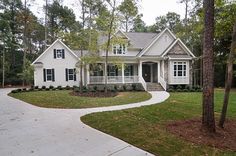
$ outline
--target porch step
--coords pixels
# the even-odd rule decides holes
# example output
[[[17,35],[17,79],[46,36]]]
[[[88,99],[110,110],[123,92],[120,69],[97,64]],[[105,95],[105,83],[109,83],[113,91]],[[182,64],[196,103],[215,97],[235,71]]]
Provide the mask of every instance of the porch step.
[[[147,83],[147,91],[164,91],[163,87],[158,83]]]

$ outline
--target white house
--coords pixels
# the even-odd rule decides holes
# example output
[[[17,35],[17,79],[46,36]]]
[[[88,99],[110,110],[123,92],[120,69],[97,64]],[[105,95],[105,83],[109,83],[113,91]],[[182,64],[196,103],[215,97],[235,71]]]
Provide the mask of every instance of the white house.
[[[172,33],[168,28],[159,33],[146,33],[126,32],[118,31],[115,35],[123,40],[122,44],[116,44],[112,45],[112,49],[109,53],[109,57],[118,57],[121,65],[121,69],[119,68],[110,61],[107,67],[107,71],[108,77],[107,76],[108,83],[112,84],[141,83],[145,90],[148,90],[148,86],[161,85],[165,91],[169,85],[191,85],[192,81],[192,64],[195,57],[191,51],[187,48],[183,42]],[[62,41],[58,39],[35,60],[32,64],[35,68],[34,77],[34,84],[37,86],[68,86],[79,85],[79,76],[77,72],[75,72],[76,64],[80,59],[79,51],[74,51],[67,47]],[[95,84],[105,84],[105,79],[104,72],[105,52],[101,50],[99,53],[102,59],[92,68],[88,64],[83,70],[83,81],[84,85]],[[99,37],[98,44],[104,43],[106,38],[102,36]]]

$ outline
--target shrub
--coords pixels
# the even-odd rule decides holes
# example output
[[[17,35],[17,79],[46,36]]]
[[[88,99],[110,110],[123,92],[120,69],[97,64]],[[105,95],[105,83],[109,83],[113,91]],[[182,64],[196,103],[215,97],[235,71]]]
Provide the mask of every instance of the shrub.
[[[185,92],[189,92],[189,89],[186,89],[186,88],[181,91]]]
[[[46,86],[42,86],[42,89],[46,89]]]
[[[137,88],[136,84],[132,84],[131,86],[133,91],[135,91]]]
[[[23,90],[21,89],[17,89],[16,88],[17,92],[21,92]]]
[[[32,86],[29,88],[33,89],[32,88],[34,89],[34,85],[30,85]]]
[[[176,88],[177,90],[180,89],[181,91],[182,88],[181,84],[180,86],[179,84]]]
[[[93,92],[93,93],[97,91],[93,89],[93,90],[90,91]]]
[[[39,88],[38,91],[42,91],[42,88]]]
[[[11,93],[18,93],[18,92],[17,88],[16,90],[12,90]]]
[[[49,91],[51,89],[49,88],[45,88],[46,91]]]
[[[27,91],[34,91],[34,88],[31,88]]]
[[[40,87],[36,86],[35,85],[34,89],[38,89]]]
[[[76,88],[78,87],[75,85],[73,85],[73,89]]]
[[[62,90],[62,86],[57,86],[58,91],[59,90]]]
[[[48,87],[51,89],[55,88],[51,85]]]
[[[115,85],[114,86],[114,90],[115,92],[118,91],[118,87]]]
[[[81,92],[86,93],[89,91],[87,89],[82,89],[84,90]]]
[[[176,89],[177,92],[182,92],[182,89]]]
[[[127,86],[125,85],[123,85],[123,90],[126,91],[127,90]]]
[[[93,86],[93,90],[96,91],[97,91],[97,86]]]
[[[53,87],[52,90],[56,90],[57,89]]]
[[[174,92],[174,89],[170,88],[169,87],[168,92]]]
[[[65,88],[66,90],[70,90],[71,88],[71,87],[67,85]]]
[[[22,91],[26,91],[28,89],[24,88],[23,87]]]

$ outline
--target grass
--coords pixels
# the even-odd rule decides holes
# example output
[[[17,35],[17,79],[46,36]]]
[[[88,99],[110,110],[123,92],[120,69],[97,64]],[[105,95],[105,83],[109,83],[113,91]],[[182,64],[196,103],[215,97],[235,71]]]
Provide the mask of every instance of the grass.
[[[202,93],[172,93],[169,99],[161,104],[149,106],[118,111],[97,113],[87,115],[82,117],[82,121],[87,124],[106,133],[110,134],[123,140],[135,146],[136,146],[156,155],[166,156],[175,155],[187,155],[191,156],[208,155],[225,155],[230,156],[236,155],[236,153],[232,151],[224,151],[211,147],[207,147],[203,145],[197,145],[186,141],[168,132],[165,127],[166,123],[170,121],[183,120],[181,119],[200,118],[201,116],[201,101]],[[230,102],[228,110],[228,117],[235,119],[236,117],[236,93],[235,91],[231,93]],[[219,117],[221,109],[223,98],[223,90],[216,90],[215,95],[215,106],[216,116]]]
[[[113,97],[105,98],[85,97],[73,96],[69,94],[71,91],[65,90],[61,91],[36,91],[30,92],[12,93],[8,94],[13,97],[21,100],[26,102],[40,107],[55,108],[88,108],[106,106],[119,105],[133,103],[147,100],[151,98],[150,94],[146,92],[122,92],[117,95],[117,96]]]

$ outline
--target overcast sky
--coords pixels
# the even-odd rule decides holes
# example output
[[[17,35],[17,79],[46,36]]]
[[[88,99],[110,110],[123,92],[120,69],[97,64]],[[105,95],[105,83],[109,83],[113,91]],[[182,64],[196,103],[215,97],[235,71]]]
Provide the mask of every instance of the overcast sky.
[[[164,15],[168,12],[175,12],[181,15],[181,18],[185,17],[184,16],[184,5],[177,2],[180,0],[143,0],[140,2],[139,11],[141,13],[143,13],[143,19],[147,25],[150,25],[154,23],[157,16]],[[42,16],[43,14],[42,7],[45,2],[44,1],[46,0],[35,0],[36,5],[40,7],[38,8],[31,8],[32,11],[38,16],[44,17]],[[63,4],[68,6],[71,8],[73,8],[74,2],[77,0],[64,0]],[[75,14],[78,16],[79,12],[78,8],[77,10],[74,9]]]

